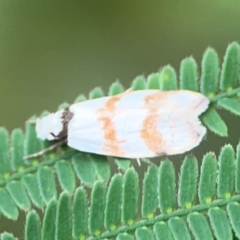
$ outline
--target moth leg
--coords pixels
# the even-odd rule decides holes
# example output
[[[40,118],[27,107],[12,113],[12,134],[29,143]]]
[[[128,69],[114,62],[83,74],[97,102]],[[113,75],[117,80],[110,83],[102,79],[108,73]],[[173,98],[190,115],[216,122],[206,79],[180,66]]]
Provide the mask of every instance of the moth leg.
[[[38,152],[25,156],[24,156],[23,160],[24,158],[24,160],[37,157],[42,155],[56,148],[61,145],[67,141],[67,139],[62,139],[58,141],[49,147]]]
[[[140,158],[138,158],[136,159],[139,166],[141,166],[141,162]]]

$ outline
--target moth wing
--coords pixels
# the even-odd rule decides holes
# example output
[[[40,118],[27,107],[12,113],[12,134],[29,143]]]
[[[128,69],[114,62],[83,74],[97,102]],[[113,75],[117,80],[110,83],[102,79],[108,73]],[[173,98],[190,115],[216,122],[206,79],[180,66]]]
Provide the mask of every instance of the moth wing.
[[[201,124],[197,117],[207,108],[209,102],[207,98],[200,94],[187,91],[176,91],[162,92],[158,90],[148,90],[144,91],[139,91],[131,92],[127,94],[119,95],[117,102],[115,98],[109,97],[89,101],[84,104],[75,104],[69,109],[74,113],[68,127],[68,145],[81,151],[107,155],[131,158],[153,157],[160,155],[168,155],[179,154],[192,149],[198,145],[205,134],[206,130]],[[106,109],[107,101],[115,101],[114,107],[110,110]],[[105,109],[104,114],[98,109]],[[146,104],[146,98],[150,99]],[[85,107],[87,103],[91,107]]]

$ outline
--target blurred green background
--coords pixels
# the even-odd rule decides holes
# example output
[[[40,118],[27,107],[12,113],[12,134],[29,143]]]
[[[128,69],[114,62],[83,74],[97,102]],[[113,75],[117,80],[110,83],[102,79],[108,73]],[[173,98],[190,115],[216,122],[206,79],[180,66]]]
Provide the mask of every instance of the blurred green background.
[[[55,111],[60,103],[66,101],[70,103],[81,93],[86,94],[96,86],[101,86],[106,93],[110,84],[118,78],[127,89],[135,77],[142,74],[147,75],[157,71],[166,64],[171,64],[178,72],[180,61],[184,58],[192,55],[198,62],[200,72],[200,63],[204,50],[210,45],[218,51],[221,63],[228,43],[240,40],[240,0],[229,0],[195,1],[191,0],[175,1],[75,1],[71,0],[65,1],[47,0],[36,1],[28,0],[0,0],[0,126],[4,126],[10,131],[14,128],[19,127],[23,128],[26,120],[34,114],[40,115],[43,110]],[[239,138],[238,118],[229,117],[230,114],[225,114],[224,118],[230,128],[231,143],[235,146]],[[219,142],[211,141],[212,135],[208,133],[208,140],[202,143],[207,148],[219,152],[221,146],[230,139],[217,137]],[[5,230],[12,232],[13,228],[11,220],[1,223],[1,232]],[[20,237],[23,233],[24,224],[21,220],[20,228],[15,230]],[[207,146],[215,142],[215,146]],[[20,219],[24,218],[23,212]]]
[[[178,70],[180,62],[183,58],[193,55],[199,64],[203,53],[208,46],[212,46],[218,51],[221,61],[226,48],[229,42],[240,39],[240,1],[195,1],[189,0],[179,1],[59,1],[1,0],[0,6],[0,126],[4,126],[9,130],[18,127],[23,127],[26,120],[34,114],[38,115],[44,110],[55,111],[60,103],[66,101],[70,103],[81,93],[86,94],[96,86],[101,86],[106,93],[109,85],[118,78],[127,89],[135,77],[142,74],[147,75],[158,71],[160,67],[170,64]]]

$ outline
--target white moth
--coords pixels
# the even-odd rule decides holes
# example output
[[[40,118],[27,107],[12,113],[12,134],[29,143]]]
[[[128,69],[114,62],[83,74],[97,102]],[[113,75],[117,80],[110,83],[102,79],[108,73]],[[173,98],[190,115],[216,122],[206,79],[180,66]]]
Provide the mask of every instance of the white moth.
[[[118,95],[89,100],[82,102],[76,103],[67,108],[54,113],[37,120],[36,129],[37,137],[43,140],[59,140],[66,139],[68,146],[83,152],[95,153],[97,154],[136,159],[164,155],[172,155],[184,153],[199,145],[206,132],[206,128],[199,122],[198,116],[206,110],[210,100],[202,94],[186,90],[167,91],[153,90],[140,90],[138,91],[128,91]]]

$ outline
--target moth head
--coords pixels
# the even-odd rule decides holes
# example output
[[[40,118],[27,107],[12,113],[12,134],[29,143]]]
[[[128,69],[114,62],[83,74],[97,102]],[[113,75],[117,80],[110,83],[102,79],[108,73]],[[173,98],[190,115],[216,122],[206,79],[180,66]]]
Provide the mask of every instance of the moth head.
[[[55,113],[52,113],[44,117],[40,118],[37,119],[36,125],[36,129],[37,137],[43,140],[55,140],[59,139],[59,136],[61,132],[62,132],[64,128],[63,119],[63,114],[64,110],[61,110]]]

